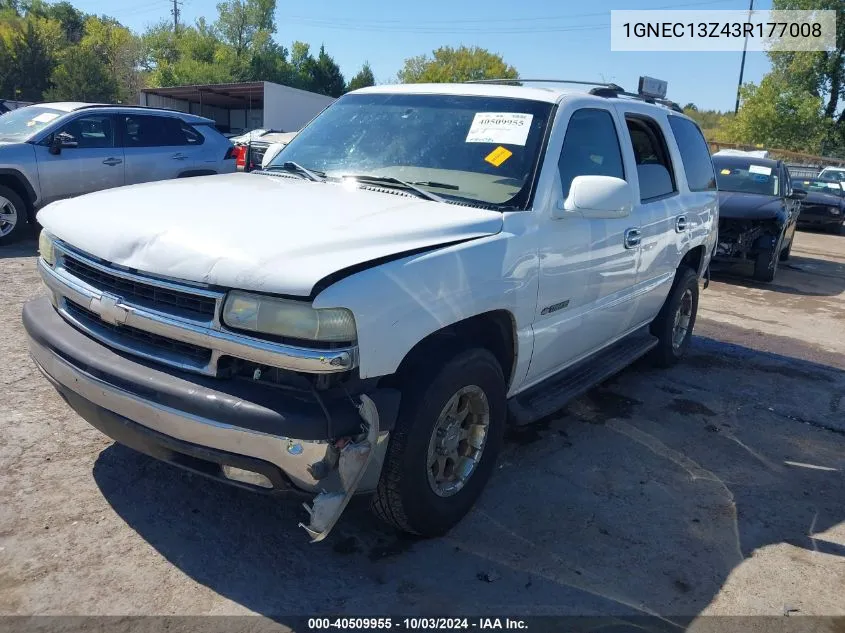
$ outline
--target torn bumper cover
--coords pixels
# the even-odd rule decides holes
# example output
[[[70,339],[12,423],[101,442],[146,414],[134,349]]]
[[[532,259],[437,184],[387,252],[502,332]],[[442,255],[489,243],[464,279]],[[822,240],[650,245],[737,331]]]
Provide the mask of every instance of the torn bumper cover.
[[[363,394],[330,399],[243,380],[213,378],[167,368],[113,351],[76,330],[58,314],[47,298],[30,301],[23,310],[23,321],[30,340],[30,351],[35,362],[72,408],[92,425],[119,442],[151,456],[213,478],[247,488],[276,493],[349,492],[349,477],[344,482],[337,457],[339,442],[348,445],[369,441],[369,446],[383,449],[398,412],[399,396],[396,390],[374,388]],[[371,492],[378,482],[380,460],[372,460],[369,454],[363,469],[352,492]]]
[[[718,241],[714,255],[714,260],[747,259],[754,259],[759,252],[774,250],[782,230],[782,223],[777,219],[735,219],[722,217],[719,222]]]

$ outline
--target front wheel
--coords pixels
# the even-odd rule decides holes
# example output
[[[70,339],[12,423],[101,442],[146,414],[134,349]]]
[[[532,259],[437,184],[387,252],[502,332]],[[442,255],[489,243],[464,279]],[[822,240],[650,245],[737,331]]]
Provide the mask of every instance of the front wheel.
[[[502,443],[506,418],[506,387],[501,368],[495,357],[485,349],[472,349],[459,354],[439,367],[420,367],[405,377],[400,413],[388,447],[380,480],[372,504],[373,510],[378,517],[402,531],[427,537],[442,536],[469,512],[490,477]]]
[[[767,283],[773,281],[775,277],[780,259],[780,255],[775,251],[760,251],[755,258],[753,278],[756,280]]]
[[[698,276],[694,270],[685,266],[677,272],[672,288],[660,312],[650,326],[651,334],[658,338],[658,345],[651,351],[651,360],[660,367],[670,367],[680,360],[689,346],[696,319],[699,296]]]

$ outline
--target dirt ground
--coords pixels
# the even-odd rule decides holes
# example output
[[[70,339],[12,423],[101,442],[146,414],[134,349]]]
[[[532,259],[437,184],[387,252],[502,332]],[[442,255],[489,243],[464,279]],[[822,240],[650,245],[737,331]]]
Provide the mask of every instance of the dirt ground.
[[[352,505],[328,541],[312,546],[296,524],[306,517],[298,501],[283,502],[209,482],[113,444],[70,411],[30,362],[20,318],[22,304],[41,293],[34,265],[35,242],[0,249],[0,597],[0,614],[264,614],[281,623],[307,614],[458,614],[659,615],[668,619],[711,614],[752,615],[845,614],[845,237],[799,232],[792,258],[768,287],[737,276],[716,278],[703,296],[690,358],[669,372],[639,363],[579,400],[548,423],[511,436],[495,476],[474,511],[446,538],[424,542],[398,536],[371,519],[364,502]]]

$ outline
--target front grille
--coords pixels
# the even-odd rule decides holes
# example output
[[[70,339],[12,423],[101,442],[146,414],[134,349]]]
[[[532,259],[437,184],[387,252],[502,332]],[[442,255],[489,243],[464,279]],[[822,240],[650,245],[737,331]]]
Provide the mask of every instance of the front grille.
[[[835,216],[840,215],[835,211],[839,210],[835,207],[830,205],[816,204],[802,204],[801,212],[808,215],[825,216]]]
[[[128,303],[134,304],[158,311],[201,320],[208,321],[214,319],[216,304],[215,299],[139,282],[109,273],[88,265],[70,255],[64,255],[64,266],[71,274],[99,290],[119,295]]]
[[[264,155],[269,147],[269,144],[258,144],[254,143],[250,145],[249,156],[251,163],[256,169],[260,168]]]
[[[125,325],[121,326],[106,323],[100,319],[98,315],[67,299],[65,299],[65,309],[68,314],[86,328],[97,334],[115,346],[124,348],[149,357],[163,357],[173,362],[199,367],[204,367],[210,362],[212,351],[206,348],[174,340]]]

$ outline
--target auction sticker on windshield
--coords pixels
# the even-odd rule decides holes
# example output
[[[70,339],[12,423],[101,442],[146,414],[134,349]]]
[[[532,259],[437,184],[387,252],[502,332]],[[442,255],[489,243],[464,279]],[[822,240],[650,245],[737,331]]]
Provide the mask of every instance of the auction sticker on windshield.
[[[753,174],[757,174],[769,176],[772,172],[772,168],[767,166],[754,165],[750,165],[748,171]]]
[[[57,118],[59,115],[58,113],[48,112],[44,112],[32,118],[31,122],[38,123],[48,123]]]
[[[466,143],[490,143],[525,146],[533,118],[533,114],[515,113],[480,112],[475,114],[474,118],[466,138]]]

